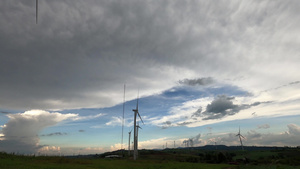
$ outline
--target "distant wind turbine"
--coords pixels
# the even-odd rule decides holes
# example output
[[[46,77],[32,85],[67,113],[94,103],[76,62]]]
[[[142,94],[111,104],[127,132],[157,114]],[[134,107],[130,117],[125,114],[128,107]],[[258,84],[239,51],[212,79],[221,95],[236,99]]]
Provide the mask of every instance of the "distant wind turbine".
[[[240,140],[242,150],[244,150],[242,140],[242,138],[245,139],[240,133],[240,128],[239,126],[239,131],[237,135],[235,136],[238,136]]]
[[[122,155],[124,155],[123,152],[123,135],[124,131],[123,133],[124,127],[124,118],[125,104],[125,90],[126,86],[124,83],[124,87],[123,100],[123,108],[122,115],[123,113],[122,120],[122,132],[121,145]]]
[[[136,119],[137,115],[138,115],[143,124],[144,124],[144,123],[139,113],[138,108],[138,103],[139,95],[137,98],[137,102],[136,109],[131,110],[134,112],[134,160],[138,159],[137,158],[138,152],[137,153],[138,149],[137,136],[137,130]]]
[[[136,127],[136,133],[137,131],[136,140],[136,146],[138,150],[138,132],[139,128],[142,129],[139,125],[139,122]],[[136,152],[137,154],[138,157],[138,151]]]
[[[129,134],[129,138],[128,149],[128,156],[130,156],[130,144],[131,134],[132,130],[127,134]]]

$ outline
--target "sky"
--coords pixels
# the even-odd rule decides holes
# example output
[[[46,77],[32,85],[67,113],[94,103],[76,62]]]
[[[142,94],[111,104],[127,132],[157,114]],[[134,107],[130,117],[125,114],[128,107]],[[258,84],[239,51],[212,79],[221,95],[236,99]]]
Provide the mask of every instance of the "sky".
[[[139,149],[155,149],[191,146],[219,145],[239,146],[238,130],[244,137],[243,144],[247,146],[299,146],[300,140],[300,35],[299,0],[208,1],[202,0],[165,0],[161,1],[149,0],[39,0],[38,24],[35,20],[35,0],[2,0],[0,6],[0,150],[8,153],[59,155],[98,154],[123,148],[128,149],[128,134],[133,128],[133,110],[136,106],[136,98],[139,97],[139,111],[144,123],[139,122]],[[125,106],[124,112],[123,145],[122,140],[123,102]],[[124,100],[124,84],[125,88],[125,103]]]

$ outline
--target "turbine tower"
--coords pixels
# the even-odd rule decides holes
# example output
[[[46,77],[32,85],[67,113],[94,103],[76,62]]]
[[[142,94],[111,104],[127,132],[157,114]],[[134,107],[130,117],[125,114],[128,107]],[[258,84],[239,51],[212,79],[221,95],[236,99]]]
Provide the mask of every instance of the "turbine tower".
[[[136,133],[137,131],[136,140],[136,146],[138,150],[138,132],[139,128],[142,129],[139,125],[139,122],[136,127]],[[137,154],[138,157],[138,151],[136,152]]]
[[[122,156],[124,156],[123,151],[123,135],[124,131],[123,133],[124,127],[124,117],[125,103],[125,92],[126,86],[124,83],[124,87],[123,102],[123,109],[122,114],[123,112],[122,116],[123,114],[122,119],[122,133],[121,142],[121,146]]]
[[[127,134],[129,134],[129,138],[128,149],[128,156],[130,156],[130,144],[131,134],[132,130]]]
[[[240,128],[239,126],[239,131],[237,135],[235,136],[238,136],[240,140],[242,150],[244,150],[242,142],[242,141],[241,137],[242,138],[246,139],[240,134]]]
[[[137,153],[138,149],[137,136],[137,130],[136,119],[137,115],[138,115],[143,124],[144,124],[144,123],[139,113],[138,108],[138,99],[137,97],[137,102],[136,109],[131,110],[134,112],[134,155],[133,153],[134,157],[134,161],[135,160],[137,159],[138,151]]]

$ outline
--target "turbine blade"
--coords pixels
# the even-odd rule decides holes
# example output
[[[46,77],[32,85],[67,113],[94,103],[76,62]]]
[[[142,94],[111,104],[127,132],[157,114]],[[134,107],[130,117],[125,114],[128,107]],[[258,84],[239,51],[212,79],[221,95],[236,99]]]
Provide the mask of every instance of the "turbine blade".
[[[240,136],[245,139],[245,137],[241,135]]]
[[[137,97],[137,102],[136,109],[138,112],[138,101],[139,99]]]
[[[139,88],[138,90],[137,99],[137,104],[136,109],[138,112],[138,108],[139,98]]]
[[[144,124],[144,123],[138,111],[137,113],[143,124]]]

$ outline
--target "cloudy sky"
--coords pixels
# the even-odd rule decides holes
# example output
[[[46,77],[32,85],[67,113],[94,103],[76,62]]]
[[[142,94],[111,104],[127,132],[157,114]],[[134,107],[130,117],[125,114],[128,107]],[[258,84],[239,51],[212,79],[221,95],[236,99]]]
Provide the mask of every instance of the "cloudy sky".
[[[153,148],[174,147],[185,146],[187,142],[195,147],[209,144],[240,145],[236,135],[240,126],[245,145],[298,146],[300,141],[300,36],[299,0],[240,1],[170,0],[161,1],[149,0],[128,0],[124,1],[110,0],[39,0],[38,24],[35,19],[35,0],[2,0],[0,6],[0,151],[23,153],[64,154],[81,154],[100,153],[121,148],[122,120],[124,85],[126,83],[123,149],[128,147],[128,133],[133,127],[133,109],[136,105],[136,98],[139,92],[139,111],[145,123],[139,133],[139,148]]]

